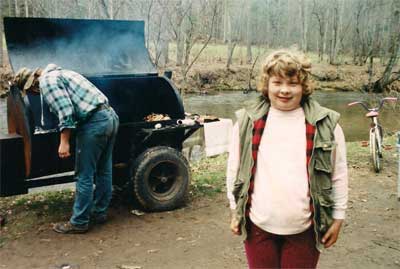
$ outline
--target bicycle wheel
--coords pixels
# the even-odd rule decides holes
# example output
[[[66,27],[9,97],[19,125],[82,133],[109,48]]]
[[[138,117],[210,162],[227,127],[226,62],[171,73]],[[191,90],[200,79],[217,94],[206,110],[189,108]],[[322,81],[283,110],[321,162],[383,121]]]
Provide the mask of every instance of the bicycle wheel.
[[[378,134],[375,133],[376,130],[373,130],[370,135],[370,146],[372,161],[373,166],[376,173],[380,172],[381,167],[380,160],[379,148],[379,144],[377,136]]]
[[[379,137],[377,134],[377,138],[381,138],[379,139],[378,140],[379,143],[378,144],[379,156],[382,160],[383,155],[382,153],[383,145],[382,147],[383,143],[383,129],[381,125],[378,125]]]

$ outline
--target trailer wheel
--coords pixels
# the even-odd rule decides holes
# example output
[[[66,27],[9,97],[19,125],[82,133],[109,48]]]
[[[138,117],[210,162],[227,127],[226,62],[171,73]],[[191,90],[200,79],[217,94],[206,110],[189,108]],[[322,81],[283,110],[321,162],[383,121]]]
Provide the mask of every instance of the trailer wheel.
[[[189,165],[182,153],[173,148],[165,146],[159,146],[148,149],[139,155],[135,160],[132,169],[132,183],[135,197],[145,211],[163,211],[175,209],[183,204],[186,200],[186,196],[188,191],[190,180],[190,174]]]

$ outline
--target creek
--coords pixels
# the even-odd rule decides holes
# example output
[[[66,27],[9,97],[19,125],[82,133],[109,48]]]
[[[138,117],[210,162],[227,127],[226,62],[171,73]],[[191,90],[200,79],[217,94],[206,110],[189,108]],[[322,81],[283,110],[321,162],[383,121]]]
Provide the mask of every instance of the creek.
[[[359,106],[348,108],[347,104],[353,101],[366,99],[368,95],[358,92],[324,92],[318,91],[311,96],[322,105],[339,112],[341,115],[340,125],[342,126],[347,141],[368,140],[369,120],[365,116],[365,111]],[[193,113],[214,115],[218,117],[234,119],[234,112],[242,107],[245,101],[255,97],[258,93],[252,92],[246,95],[241,92],[235,91],[233,92],[225,92],[212,95],[185,95],[183,99],[184,101],[185,111]],[[381,111],[379,118],[380,122],[386,133],[393,133],[400,130],[399,105],[387,105]],[[6,99],[0,99],[0,132],[7,133],[7,124]]]
[[[366,111],[360,106],[356,106],[348,107],[347,104],[354,101],[369,99],[367,94],[359,92],[325,92],[319,91],[312,94],[314,99],[318,101],[321,105],[337,111],[341,114],[340,124],[344,132],[347,141],[369,140],[369,130],[370,120],[365,117]],[[235,119],[234,112],[242,107],[245,101],[255,97],[258,94],[254,92],[248,94],[244,94],[236,91],[237,92],[226,92],[214,95],[188,95],[184,97],[185,111],[200,114],[211,114],[219,117]],[[380,111],[379,120],[386,134],[396,132],[400,130],[400,102],[395,106],[391,105],[387,105]]]

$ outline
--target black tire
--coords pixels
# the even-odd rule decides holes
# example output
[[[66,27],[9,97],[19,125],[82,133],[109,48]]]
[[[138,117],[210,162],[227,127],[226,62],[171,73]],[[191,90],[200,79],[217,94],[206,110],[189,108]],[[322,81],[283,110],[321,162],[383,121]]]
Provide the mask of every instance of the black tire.
[[[379,155],[380,159],[382,159],[383,155],[382,151],[383,139],[384,138],[383,129],[379,124],[378,127],[378,128],[380,136],[380,140]]]
[[[185,203],[190,182],[190,170],[188,162],[182,153],[173,148],[165,146],[158,146],[146,150],[137,157],[134,162],[132,168],[132,184],[135,198],[144,210],[149,211],[165,211],[174,209],[180,207]]]
[[[374,133],[373,133],[371,137],[371,142],[370,140],[371,146],[371,157],[375,173],[379,173],[381,169],[380,159],[379,150],[378,140],[376,136],[378,134]]]

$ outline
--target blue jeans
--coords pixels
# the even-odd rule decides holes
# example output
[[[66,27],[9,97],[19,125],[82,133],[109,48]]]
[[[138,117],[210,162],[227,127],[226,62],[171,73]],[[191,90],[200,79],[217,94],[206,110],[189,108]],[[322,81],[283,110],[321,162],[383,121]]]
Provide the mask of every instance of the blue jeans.
[[[98,216],[106,216],[108,207],[112,196],[112,154],[119,123],[118,117],[111,107],[96,112],[84,123],[77,128],[76,137],[75,164],[76,193],[73,209],[73,214],[70,221],[73,225],[87,225],[91,214]]]

